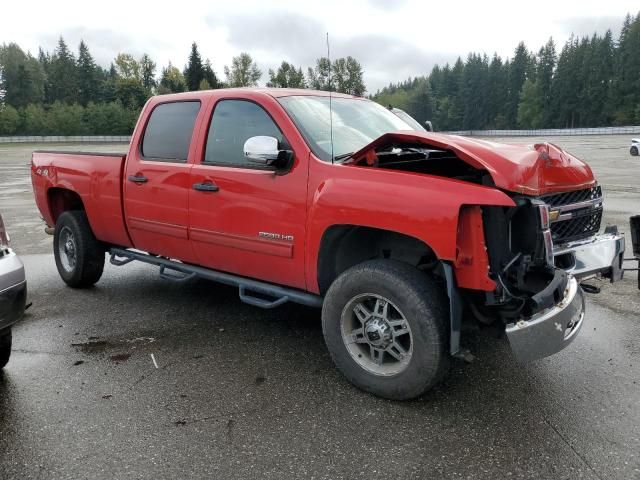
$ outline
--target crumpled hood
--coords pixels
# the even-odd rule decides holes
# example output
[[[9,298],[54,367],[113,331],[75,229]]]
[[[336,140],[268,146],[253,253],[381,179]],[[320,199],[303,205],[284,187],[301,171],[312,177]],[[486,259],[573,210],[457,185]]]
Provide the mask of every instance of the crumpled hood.
[[[587,188],[597,184],[589,166],[554,144],[546,143],[531,145],[510,145],[465,137],[427,132],[412,132],[401,131],[384,134],[352,155],[351,164],[375,164],[375,150],[393,145],[407,144],[420,144],[454,152],[459,158],[476,168],[486,170],[491,176],[496,186],[505,190],[534,196],[557,192]]]

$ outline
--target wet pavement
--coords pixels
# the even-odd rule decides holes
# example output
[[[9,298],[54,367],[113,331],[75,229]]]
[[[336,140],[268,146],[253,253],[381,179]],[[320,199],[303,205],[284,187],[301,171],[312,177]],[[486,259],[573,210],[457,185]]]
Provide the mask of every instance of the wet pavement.
[[[0,377],[0,478],[345,478],[488,478],[621,479],[640,478],[640,297],[633,272],[619,285],[602,284],[601,295],[589,295],[585,327],[572,345],[555,356],[522,366],[514,363],[506,341],[487,330],[471,332],[464,341],[478,358],[473,364],[454,363],[449,377],[440,387],[416,401],[391,403],[356,390],[334,368],[323,343],[319,311],[291,304],[268,312],[242,304],[234,289],[199,280],[179,285],[158,279],[156,270],[146,265],[107,266],[102,280],[92,290],[78,291],[67,288],[58,277],[51,252],[51,237],[44,235],[31,199],[25,165],[30,149],[0,147],[0,168],[9,174],[0,178],[0,208],[13,234],[14,248],[24,257],[33,305],[22,323],[15,327],[12,359]],[[640,213],[640,192],[636,191],[640,160],[628,158],[627,137],[604,137],[611,147],[606,151],[591,137],[552,139],[590,161],[606,192],[606,222],[623,222],[631,213]],[[19,191],[7,194],[7,183]]]

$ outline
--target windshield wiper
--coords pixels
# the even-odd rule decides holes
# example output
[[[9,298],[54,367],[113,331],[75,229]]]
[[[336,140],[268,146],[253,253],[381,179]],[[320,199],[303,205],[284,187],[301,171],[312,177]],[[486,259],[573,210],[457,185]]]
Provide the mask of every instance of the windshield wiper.
[[[336,156],[333,157],[333,161],[339,161],[344,160],[352,156],[355,152],[349,152],[351,153],[347,153]]]

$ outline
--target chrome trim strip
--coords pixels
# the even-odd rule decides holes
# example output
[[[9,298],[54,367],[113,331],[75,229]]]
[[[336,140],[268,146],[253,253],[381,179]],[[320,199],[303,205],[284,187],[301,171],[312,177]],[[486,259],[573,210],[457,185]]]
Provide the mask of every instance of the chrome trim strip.
[[[598,197],[598,198],[576,203],[558,206],[550,207],[550,211],[569,212],[586,208],[591,208],[601,206],[603,202],[603,197]],[[568,216],[560,215],[558,219],[554,220],[554,222],[565,220],[572,217]]]

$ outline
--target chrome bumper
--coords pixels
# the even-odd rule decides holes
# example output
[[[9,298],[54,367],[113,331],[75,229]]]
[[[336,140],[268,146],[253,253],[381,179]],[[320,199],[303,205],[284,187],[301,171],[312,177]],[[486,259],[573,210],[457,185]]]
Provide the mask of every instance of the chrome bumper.
[[[0,256],[0,331],[11,326],[22,318],[25,308],[27,283],[26,283],[24,267],[21,261],[17,255],[11,251]]]
[[[508,324],[506,328],[506,333],[515,357],[519,362],[525,362],[549,356],[561,350],[570,344],[577,335],[583,323],[585,306],[583,293],[576,279],[571,277],[567,283],[564,298],[555,306],[537,314],[528,319],[522,319],[516,323]]]
[[[599,274],[613,282],[621,280],[623,274],[622,265],[625,248],[625,239],[616,232],[597,235],[587,241],[575,242],[554,249],[554,256],[556,267],[561,268],[581,281]]]

